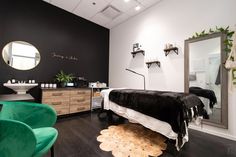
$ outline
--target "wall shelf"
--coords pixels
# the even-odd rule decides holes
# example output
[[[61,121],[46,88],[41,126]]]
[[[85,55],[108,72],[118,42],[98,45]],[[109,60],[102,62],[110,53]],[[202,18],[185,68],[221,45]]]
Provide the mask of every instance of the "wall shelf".
[[[133,59],[136,55],[136,54],[140,53],[144,55],[142,56],[145,56],[145,51],[143,50],[137,50],[139,51],[135,51],[131,52],[131,53],[133,57]]]
[[[178,48],[177,47],[174,47],[170,48],[164,49],[165,55],[166,56],[172,51],[176,53],[178,56]]]
[[[156,64],[159,68],[160,66],[160,61],[153,61],[149,62],[146,62],[148,68],[151,68],[149,67],[153,64]]]

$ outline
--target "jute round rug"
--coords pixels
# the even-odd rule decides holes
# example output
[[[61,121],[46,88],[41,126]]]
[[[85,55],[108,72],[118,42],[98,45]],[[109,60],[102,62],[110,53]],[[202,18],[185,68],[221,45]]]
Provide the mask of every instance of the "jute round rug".
[[[97,137],[97,140],[102,143],[99,146],[102,150],[107,151],[112,151],[113,156],[118,157],[147,157],[152,156],[156,157],[161,155],[162,154],[162,150],[165,150],[167,146],[166,142],[165,144],[166,139],[165,137],[157,133],[146,128],[141,125],[137,124],[127,123],[129,124],[123,124],[115,126],[109,126],[108,129],[105,129],[100,132],[102,134]]]

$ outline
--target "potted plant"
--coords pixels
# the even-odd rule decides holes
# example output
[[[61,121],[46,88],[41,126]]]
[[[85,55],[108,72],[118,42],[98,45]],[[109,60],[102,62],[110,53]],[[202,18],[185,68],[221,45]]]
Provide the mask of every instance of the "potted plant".
[[[65,72],[61,70],[58,74],[57,73],[55,77],[57,78],[55,78],[58,83],[60,83],[61,88],[62,87],[65,87],[67,83],[71,82],[74,78],[73,74],[66,74]]]

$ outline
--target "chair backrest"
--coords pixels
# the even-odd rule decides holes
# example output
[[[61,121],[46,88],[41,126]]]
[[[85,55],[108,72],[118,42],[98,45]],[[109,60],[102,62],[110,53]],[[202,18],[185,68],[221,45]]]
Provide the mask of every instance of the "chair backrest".
[[[56,117],[56,113],[54,109],[48,105],[44,104],[30,102],[16,101],[0,101],[0,104],[2,104],[2,108],[0,112],[0,119],[10,119],[20,121],[27,124],[28,125],[32,128],[49,127],[53,126],[55,124],[57,116]]]
[[[25,124],[21,122],[13,120],[0,120],[0,157],[31,157],[33,154],[35,150],[36,144],[36,139],[34,134],[31,128]]]

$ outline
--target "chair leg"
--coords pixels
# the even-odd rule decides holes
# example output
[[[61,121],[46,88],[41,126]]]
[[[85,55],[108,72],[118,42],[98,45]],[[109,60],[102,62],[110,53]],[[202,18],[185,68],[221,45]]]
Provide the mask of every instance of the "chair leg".
[[[54,157],[54,145],[53,145],[50,150],[51,150],[51,157]]]

